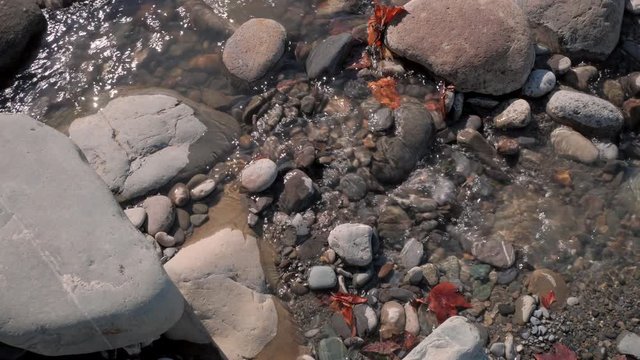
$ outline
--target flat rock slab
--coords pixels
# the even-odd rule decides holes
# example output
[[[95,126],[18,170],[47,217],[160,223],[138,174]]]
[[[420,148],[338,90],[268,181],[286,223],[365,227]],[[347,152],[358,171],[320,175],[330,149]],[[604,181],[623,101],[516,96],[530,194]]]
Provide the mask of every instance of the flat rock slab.
[[[175,340],[185,340],[197,343],[210,343],[212,339],[229,360],[240,360],[256,357],[276,335],[278,328],[278,315],[273,297],[264,293],[266,289],[264,273],[260,265],[259,249],[255,238],[244,234],[238,230],[223,229],[208,237],[185,247],[173,258],[165,264],[165,268],[193,309],[193,312],[186,312],[179,324],[166,334],[168,338]],[[193,331],[200,323],[205,326],[199,331]]]
[[[394,53],[422,65],[437,75],[455,84],[457,90],[464,92],[472,91],[486,94],[499,95],[511,92],[520,88],[525,82],[534,63],[534,53],[526,17],[513,0],[449,0],[445,1],[413,0],[404,5],[408,13],[398,17],[387,29],[386,43]]]
[[[145,194],[175,180],[185,179],[213,164],[231,151],[233,147],[232,142],[237,136],[239,129],[237,122],[227,114],[196,105],[168,91],[173,96],[162,94],[124,96],[111,101],[96,114],[77,119],[70,125],[69,132],[70,137],[80,148],[90,163],[120,201],[125,201]]]
[[[0,169],[0,241],[4,250],[0,253],[0,288],[12,291],[0,291],[0,342],[50,356],[95,352],[154,340],[178,321],[183,311],[184,303],[182,296],[164,272],[155,254],[153,245],[130,222],[107,188],[94,171],[83,159],[77,147],[64,135],[26,116],[0,114]]]
[[[440,325],[426,338],[422,341],[407,355],[402,360],[452,359],[461,360],[483,360],[488,358],[484,353],[484,345],[478,328],[468,320],[461,316],[453,316]]]

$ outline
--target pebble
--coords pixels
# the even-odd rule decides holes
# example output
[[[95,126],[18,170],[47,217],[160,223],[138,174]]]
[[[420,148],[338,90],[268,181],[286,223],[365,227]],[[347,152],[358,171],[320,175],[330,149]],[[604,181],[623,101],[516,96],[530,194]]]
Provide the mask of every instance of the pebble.
[[[311,205],[311,201],[315,193],[315,188],[312,180],[302,171],[298,169],[295,169],[288,172],[284,177],[284,189],[279,198],[278,203],[280,210],[286,213],[301,212],[307,209]]]
[[[475,115],[469,115],[466,120],[465,124],[465,128],[469,128],[478,131],[482,126],[482,120],[479,116]]]
[[[553,90],[556,84],[556,77],[552,71],[544,70],[533,70],[530,74],[522,89],[523,95],[536,98],[541,97],[547,94]]]
[[[312,114],[315,107],[316,101],[315,97],[312,96],[312,95],[308,95],[303,97],[300,101],[300,109],[303,113],[307,115],[311,115]]]
[[[329,266],[314,266],[310,269],[308,281],[310,290],[320,290],[333,289],[337,284],[337,277],[333,269]]]
[[[161,246],[168,248],[168,247],[172,247],[174,246],[176,242],[174,237],[169,235],[165,232],[157,232],[154,238]]]
[[[558,54],[554,54],[547,60],[546,64],[555,74],[559,75],[563,75],[567,73],[571,68],[572,63],[570,59],[563,55]]]
[[[569,69],[563,76],[563,81],[570,86],[576,89],[583,91],[588,91],[590,83],[597,78],[598,74],[597,68],[593,66],[588,65],[586,66],[581,66]]]
[[[352,47],[352,37],[350,33],[343,33],[331,36],[319,42],[311,51],[306,60],[306,70],[309,78],[313,79],[323,76],[330,76],[334,74]]]
[[[459,131],[457,135],[457,142],[471,149],[476,152],[480,153],[484,155],[491,156],[495,155],[496,151],[494,147],[477,131],[469,128],[464,129]]]
[[[600,154],[598,148],[588,139],[578,132],[568,127],[561,126],[553,131],[550,136],[550,140],[555,152],[559,155],[567,158],[587,164],[591,164],[598,160]]]
[[[526,324],[531,316],[535,308],[536,304],[535,300],[532,296],[524,295],[519,297],[516,301],[515,306],[515,314],[513,318],[514,324],[519,325]]]
[[[405,244],[400,254],[401,263],[406,269],[410,269],[419,265],[420,265],[422,258],[424,254],[424,248],[422,243],[415,239],[409,239]]]
[[[124,212],[134,227],[139,228],[143,225],[147,217],[147,215],[145,209],[141,207],[137,207],[133,208],[125,209]]]
[[[529,320],[530,323],[536,326],[541,324],[541,322],[537,317],[533,316],[531,316]]]
[[[370,272],[367,272],[363,273],[358,273],[354,274],[352,282],[353,282],[353,284],[356,288],[360,288],[367,284],[371,278],[373,274]]]
[[[194,226],[198,227],[202,225],[206,222],[207,222],[209,218],[208,214],[195,214],[190,216],[190,221]]]
[[[429,285],[429,286],[433,287],[439,283],[439,274],[438,269],[436,265],[431,263],[427,263],[421,267],[423,274],[424,277]]]
[[[498,309],[499,313],[503,316],[507,316],[515,313],[515,308],[514,304],[508,303],[502,303],[498,305]]]
[[[170,190],[167,196],[169,197],[174,205],[178,207],[181,207],[187,204],[190,199],[190,192],[186,185],[182,183],[176,183]]]
[[[337,225],[329,234],[328,239],[329,246],[349,265],[360,266],[366,266],[370,264],[373,258],[371,240],[373,233],[373,229],[368,225],[352,223]]]
[[[190,192],[191,199],[195,201],[200,200],[208,196],[215,190],[216,186],[216,182],[212,179],[207,179],[193,188]]]
[[[394,268],[394,264],[392,263],[385,263],[379,270],[378,274],[378,278],[383,279],[387,277],[393,270]]]
[[[241,173],[240,178],[241,185],[250,192],[255,193],[261,192],[270,187],[277,177],[277,165],[272,160],[264,158],[264,159],[255,160],[246,166]]]
[[[594,96],[573,91],[561,90],[554,93],[550,98],[546,106],[546,112],[551,118],[560,123],[569,126],[574,129],[587,136],[604,137],[610,137],[616,135],[622,127],[624,120],[622,112],[612,104],[607,101]]]
[[[179,250],[175,247],[170,247],[166,248],[162,251],[163,257],[164,258],[167,260],[171,259],[178,251]]]
[[[406,320],[404,307],[399,303],[395,301],[389,301],[382,306],[380,318],[380,337],[382,340],[386,340],[398,335],[400,335],[404,332]]]
[[[192,205],[192,212],[195,214],[207,214],[209,209],[207,205],[203,203],[196,203]]]
[[[405,281],[411,284],[412,285],[418,285],[422,282],[423,278],[423,273],[421,268],[416,266],[417,267],[410,268],[405,277]]]
[[[418,313],[415,307],[412,306],[411,303],[407,303],[404,305],[405,317],[405,327],[404,331],[415,336],[419,334],[420,330],[420,326],[418,318]]]
[[[340,179],[340,183],[339,187],[342,192],[346,195],[349,200],[353,201],[357,201],[362,199],[366,196],[367,192],[367,184],[363,177],[357,174],[353,173],[349,173],[344,176]]]
[[[568,304],[566,305],[573,306],[578,305],[580,303],[579,298],[575,297],[568,297],[566,303]]]
[[[497,342],[492,344],[489,351],[490,351],[491,354],[498,357],[503,357],[505,354],[505,344],[501,342]]]
[[[153,236],[157,233],[161,231],[167,232],[171,227],[174,221],[175,215],[173,204],[168,197],[160,195],[157,195],[146,198],[142,204],[147,214],[146,231],[149,234]]]
[[[317,351],[318,359],[321,360],[337,360],[348,359],[349,357],[347,349],[341,340],[337,337],[330,337],[321,340],[318,345]]]
[[[512,334],[508,333],[505,337],[505,343],[504,341],[505,347],[505,358],[508,360],[512,360],[516,359],[516,352],[514,346],[514,338]]]
[[[186,231],[191,227],[190,215],[186,210],[179,208],[177,209],[176,210],[176,216],[179,227],[183,230]]]
[[[550,291],[554,291],[556,301],[551,305],[552,309],[557,309],[565,306],[569,291],[565,281],[561,275],[548,269],[541,268],[543,269],[537,269],[530,274],[528,285],[529,292],[538,296],[538,298],[547,295]]]
[[[315,329],[311,329],[305,332],[304,335],[307,338],[312,338],[316,336],[320,331],[320,329],[316,328]]]
[[[325,263],[329,264],[333,264],[335,262],[336,258],[336,252],[332,249],[328,249],[321,255],[320,260]]]
[[[472,254],[480,261],[499,268],[508,268],[512,266],[516,260],[515,251],[512,244],[504,241],[490,240],[487,241],[477,242],[472,245]]]
[[[618,350],[621,354],[630,355],[637,358],[640,358],[640,336],[632,332],[625,330],[618,336],[616,342],[616,346]]]

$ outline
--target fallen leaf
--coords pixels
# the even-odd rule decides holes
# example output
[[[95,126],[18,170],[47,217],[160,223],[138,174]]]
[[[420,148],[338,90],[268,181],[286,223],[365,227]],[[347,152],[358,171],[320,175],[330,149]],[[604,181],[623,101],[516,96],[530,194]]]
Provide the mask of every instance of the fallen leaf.
[[[551,304],[556,301],[556,299],[555,294],[553,290],[550,290],[547,294],[542,296],[541,299],[542,304],[545,308],[550,309]]]
[[[436,317],[439,323],[441,323],[451,316],[457,315],[458,311],[458,308],[470,308],[471,306],[460,292],[455,284],[448,282],[443,282],[433,287],[425,300],[418,300],[419,302],[428,304],[428,309],[436,314]]]
[[[410,333],[406,332],[405,333],[402,348],[403,350],[408,351],[409,351],[415,347],[418,343],[418,338],[414,335]]]
[[[377,101],[383,105],[393,109],[400,107],[400,96],[396,88],[396,80],[390,77],[386,77],[375,81],[369,82],[368,85],[373,94]]]
[[[386,29],[393,19],[400,14],[407,12],[402,6],[388,6],[382,5],[376,0],[374,0],[374,13],[369,19],[367,25],[368,41],[368,45],[375,49],[379,49],[383,54],[385,49],[383,39]]]
[[[556,343],[551,351],[547,353],[543,354],[534,354],[535,360],[578,360],[577,355],[571,349],[564,345],[560,343]]]
[[[347,67],[348,69],[359,70],[371,67],[372,66],[372,62],[370,57],[366,50],[365,50],[358,61],[352,64]]]
[[[375,342],[365,345],[362,349],[363,352],[378,354],[383,355],[391,355],[402,347],[394,341],[381,341],[379,342]]]
[[[356,325],[354,320],[353,311],[353,305],[365,303],[369,300],[365,298],[356,295],[343,293],[336,293],[331,295],[329,299],[331,302],[330,307],[335,311],[340,312],[344,319],[346,324],[351,328],[351,332],[352,336],[356,336]]]
[[[553,176],[553,180],[557,183],[566,187],[568,187],[572,186],[572,180],[571,175],[569,170],[556,170]]]

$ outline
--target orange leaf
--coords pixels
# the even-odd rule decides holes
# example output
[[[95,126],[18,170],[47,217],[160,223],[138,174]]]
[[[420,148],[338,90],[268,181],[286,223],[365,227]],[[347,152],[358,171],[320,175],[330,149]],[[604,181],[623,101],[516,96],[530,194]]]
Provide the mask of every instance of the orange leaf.
[[[469,308],[471,306],[460,292],[455,284],[448,282],[442,282],[434,287],[430,292],[427,298],[427,301],[429,305],[429,310],[434,312],[439,323],[443,322],[448,318],[457,314],[458,308]]]
[[[367,298],[361,297],[356,295],[344,293],[334,293],[336,294],[331,294],[331,298],[330,296],[331,301],[336,301],[348,306],[365,303],[369,300]]]
[[[363,353],[364,352],[377,354],[384,355],[391,355],[402,347],[396,343],[392,341],[382,341],[380,342],[375,342],[368,344],[362,348]]]
[[[535,360],[578,360],[577,355],[571,349],[564,345],[559,343],[555,343],[552,351],[544,354],[534,354]]]
[[[572,181],[571,174],[569,170],[556,170],[553,176],[553,180],[557,183],[558,183],[566,187],[570,187],[572,185]]]
[[[396,86],[396,80],[390,77],[386,77],[379,80],[370,82],[368,85],[373,94],[377,101],[383,105],[393,109],[400,107],[400,97],[397,91]]]
[[[363,51],[361,58],[356,62],[352,64],[347,67],[348,69],[359,70],[371,67],[372,63],[371,59],[369,55],[366,51]]]
[[[549,309],[552,303],[556,301],[556,299],[555,294],[553,290],[550,290],[547,294],[542,296],[541,299],[542,304],[545,308]]]
[[[390,6],[380,5],[378,1],[374,0],[375,6],[373,15],[369,18],[367,30],[368,34],[368,45],[379,48],[383,48],[383,36],[387,27],[395,17],[407,11],[402,6]]]

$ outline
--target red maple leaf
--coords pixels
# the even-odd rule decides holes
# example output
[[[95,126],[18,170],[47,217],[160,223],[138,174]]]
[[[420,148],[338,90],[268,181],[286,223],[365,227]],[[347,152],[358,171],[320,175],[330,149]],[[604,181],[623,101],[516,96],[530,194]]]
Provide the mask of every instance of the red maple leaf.
[[[372,66],[372,62],[370,57],[366,50],[364,50],[359,60],[348,66],[347,69],[359,70],[371,67]]]
[[[547,353],[541,354],[534,354],[535,360],[578,360],[576,353],[566,346],[560,343],[556,343],[551,351]]]
[[[551,304],[556,301],[556,299],[555,294],[553,290],[550,290],[547,294],[542,296],[541,298],[541,302],[544,307],[548,309],[550,309]]]
[[[373,94],[377,101],[386,106],[392,109],[400,108],[400,96],[396,88],[396,80],[390,77],[386,77],[380,79],[376,81],[369,82],[368,85]]]
[[[353,314],[353,306],[357,304],[362,304],[367,302],[368,300],[365,298],[355,295],[343,293],[338,293],[334,294],[331,294],[330,299],[331,302],[330,307],[334,310],[341,313],[344,319],[346,324],[351,328],[352,336],[355,336],[356,332],[356,328],[354,319]]]
[[[459,308],[470,308],[471,306],[460,292],[455,284],[448,282],[442,282],[431,289],[431,290],[426,299],[419,299],[418,302],[428,304],[428,309],[433,312],[434,312],[439,323],[443,322],[448,318],[457,314]]]
[[[395,17],[407,11],[402,6],[390,6],[380,5],[378,1],[374,0],[375,5],[373,14],[368,21],[367,34],[368,32],[368,45],[383,51],[384,47],[383,40],[383,36],[388,26]]]
[[[389,356],[396,359],[394,352],[402,348],[400,345],[393,341],[381,341],[379,342],[374,342],[366,345],[362,348],[362,352],[370,353]]]

